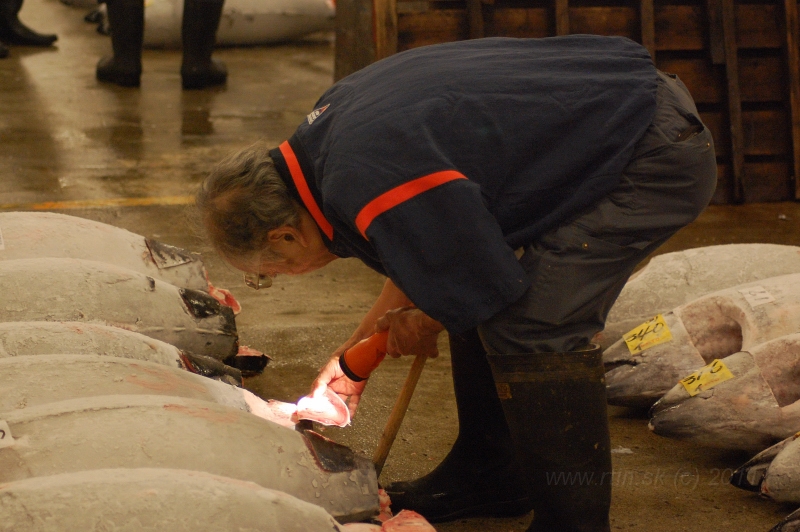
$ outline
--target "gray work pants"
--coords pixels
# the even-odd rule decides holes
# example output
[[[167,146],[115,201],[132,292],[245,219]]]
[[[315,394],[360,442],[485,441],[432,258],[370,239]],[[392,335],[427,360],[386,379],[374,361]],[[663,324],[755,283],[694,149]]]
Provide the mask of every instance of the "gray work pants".
[[[571,351],[586,344],[595,334],[603,329],[607,314],[636,265],[681,228],[693,221],[707,205],[716,187],[716,161],[711,133],[703,126],[688,90],[677,76],[659,73],[656,113],[652,123],[637,144],[630,162],[624,169],[621,182],[610,194],[577,216],[543,236],[525,249],[520,261],[532,282],[531,287],[520,299],[478,327],[478,331],[487,351],[492,354],[512,354]]]

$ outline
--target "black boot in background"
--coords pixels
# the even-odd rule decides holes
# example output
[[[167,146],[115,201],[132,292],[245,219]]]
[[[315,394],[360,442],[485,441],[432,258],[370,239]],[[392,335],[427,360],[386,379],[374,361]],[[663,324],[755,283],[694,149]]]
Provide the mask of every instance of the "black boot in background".
[[[144,0],[106,0],[108,17],[111,28],[111,36],[113,55],[105,57],[99,61],[96,71],[97,80],[127,87],[139,87],[142,69],[142,49],[144,26]]]
[[[514,442],[518,459],[529,482],[534,509],[534,520],[527,532],[608,532],[612,475],[604,371],[600,347],[593,346],[587,350],[564,353],[538,353],[526,355],[490,355],[489,359],[503,408]]]
[[[432,522],[440,522],[468,516],[515,516],[530,512],[531,504],[526,491],[526,485],[515,458],[514,450],[484,349],[476,331],[472,330],[461,335],[450,335],[450,344],[453,380],[459,420],[459,435],[448,455],[430,474],[413,481],[392,483],[385,488],[391,499],[393,512],[405,509],[416,511]]]
[[[41,34],[34,31],[22,24],[18,18],[18,14],[22,6],[22,0],[0,0],[0,40],[8,44],[20,45],[43,46],[49,46],[57,40],[57,36],[53,34]],[[4,57],[2,50],[0,50],[0,57]]]
[[[182,30],[183,59],[181,69],[182,85],[184,89],[200,89],[205,87],[224,84],[227,78],[227,71],[224,64],[211,58],[214,47],[217,29],[220,21],[223,5],[223,0],[185,0],[183,13]]]

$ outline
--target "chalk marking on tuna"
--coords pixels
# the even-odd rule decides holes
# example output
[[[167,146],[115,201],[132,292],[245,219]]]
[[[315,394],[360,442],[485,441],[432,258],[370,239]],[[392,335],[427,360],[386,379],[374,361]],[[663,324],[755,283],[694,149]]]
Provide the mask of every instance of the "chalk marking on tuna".
[[[744,297],[752,309],[754,309],[759,306],[770,303],[775,301],[775,299],[763,286],[754,286],[738,290]]]

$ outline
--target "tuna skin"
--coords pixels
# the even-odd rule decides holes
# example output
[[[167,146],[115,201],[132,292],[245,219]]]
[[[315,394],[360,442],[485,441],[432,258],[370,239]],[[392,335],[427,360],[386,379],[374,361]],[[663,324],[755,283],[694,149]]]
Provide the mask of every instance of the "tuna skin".
[[[93,355],[36,355],[0,359],[0,388],[3,392],[0,396],[0,412],[41,405],[64,400],[107,395],[156,395],[175,396],[208,401],[238,409],[246,412],[250,411],[242,389],[176,368],[171,368],[148,362],[122,358]]]
[[[735,377],[691,398],[682,384],[677,384],[652,407],[650,427],[653,432],[661,436],[687,440],[707,446],[756,452],[796,433],[800,428],[800,334],[792,334],[758,345],[746,352],[736,353],[722,360]]]
[[[769,244],[731,244],[697,248],[656,256],[643,268],[631,276],[608,314],[605,329],[592,340],[605,349],[620,339],[624,334],[660,313],[664,313],[710,293],[739,285],[777,276],[800,272],[800,247]]]
[[[44,258],[0,261],[0,291],[4,294],[3,303],[0,307],[0,322],[23,321],[74,321],[98,323],[127,329],[167,342],[182,350],[223,360],[238,351],[238,338],[233,314],[230,308],[222,306],[204,292],[180,288],[131,270],[100,262],[75,259]]]
[[[31,322],[10,322],[0,323],[0,359],[7,357],[54,354],[60,353],[101,355],[147,361],[175,368],[183,368],[184,364],[181,360],[181,351],[172,345],[144,335],[116,327],[95,323],[35,321]]]
[[[240,530],[270,532],[341,532],[345,529],[320,507],[275,490],[264,488],[257,484],[196,471],[142,468],[138,469],[102,469],[39,477],[0,485],[0,532],[55,532],[93,530],[112,530],[120,532],[216,532],[226,530]]]
[[[624,341],[617,342],[604,352],[604,362],[609,370],[606,375],[609,403],[614,405],[644,407],[649,406],[666,393],[681,379],[715,359],[723,358],[737,352],[800,330],[800,273],[770,278],[714,293],[677,308],[663,316],[673,334],[673,340],[656,346],[634,355],[630,354]],[[761,286],[775,301],[753,307],[739,290]]]
[[[796,434],[760,452],[734,472],[730,480],[731,484],[742,489],[750,491],[759,492],[767,471],[774,458],[790,444],[796,438]]]
[[[163,468],[195,470],[256,483],[266,488],[278,490],[322,507],[339,521],[357,521],[377,515],[379,511],[378,486],[374,467],[370,461],[341,446],[315,443],[321,437],[312,433],[303,434],[266,421],[243,411],[204,401],[175,397],[144,395],[112,395],[68,400],[0,413],[0,419],[7,421],[15,443],[11,447],[0,448],[0,484],[33,477],[103,468]],[[325,445],[336,449],[325,451]]]
[[[800,510],[796,510],[777,525],[768,532],[800,532]]]
[[[0,250],[0,260],[11,260],[41,258],[66,258],[94,260],[127,268],[179,287],[208,291],[207,273],[199,255],[153,241],[149,241],[142,236],[114,226],[78,217],[55,213],[39,212],[0,212],[0,231],[3,237],[4,249]]]

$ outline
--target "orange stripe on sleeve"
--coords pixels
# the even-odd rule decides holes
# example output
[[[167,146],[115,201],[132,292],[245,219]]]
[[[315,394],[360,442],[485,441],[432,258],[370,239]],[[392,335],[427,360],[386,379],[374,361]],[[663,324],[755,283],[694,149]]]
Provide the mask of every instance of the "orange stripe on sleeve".
[[[279,147],[288,167],[295,186],[305,206],[320,228],[329,240],[333,241],[333,230],[332,226],[325,217],[313,196],[309,188],[306,180],[296,156],[288,141],[284,141]]]
[[[357,227],[362,235],[366,239],[366,231],[376,217],[399,204],[440,185],[458,179],[466,179],[465,175],[453,170],[446,170],[421,177],[403,184],[382,194],[367,204],[358,214],[355,221]]]

